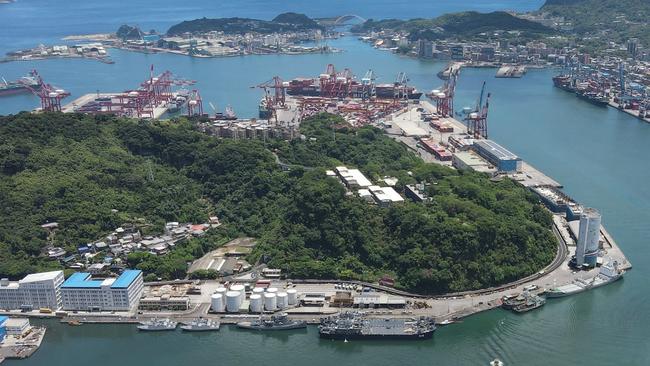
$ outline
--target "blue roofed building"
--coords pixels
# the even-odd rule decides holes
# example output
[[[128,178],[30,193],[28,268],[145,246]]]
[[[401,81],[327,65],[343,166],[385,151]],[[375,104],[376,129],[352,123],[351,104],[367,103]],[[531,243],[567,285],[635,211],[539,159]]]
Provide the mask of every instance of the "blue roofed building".
[[[510,173],[521,171],[522,167],[522,160],[517,156],[502,146],[491,140],[476,140],[474,143],[474,147],[478,154],[485,158],[491,163],[496,166],[498,171]]]
[[[66,280],[61,287],[62,305],[63,310],[84,311],[128,311],[136,307],[143,292],[143,278],[142,271],[138,270],[125,270],[119,277],[103,278],[95,278],[89,273],[81,272],[75,273]]]

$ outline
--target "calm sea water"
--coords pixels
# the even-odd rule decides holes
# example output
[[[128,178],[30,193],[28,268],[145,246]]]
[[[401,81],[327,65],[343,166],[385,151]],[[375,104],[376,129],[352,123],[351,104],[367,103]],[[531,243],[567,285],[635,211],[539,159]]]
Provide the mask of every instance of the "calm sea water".
[[[551,86],[552,70],[530,71],[523,79],[494,79],[494,70],[465,69],[462,73],[457,93],[457,108],[475,103],[483,80],[492,94],[489,123],[491,136],[566,186],[566,191],[584,204],[600,209],[606,226],[635,266],[624,280],[610,286],[568,298],[551,300],[540,310],[519,316],[499,310],[472,316],[463,323],[440,329],[431,341],[411,343],[335,342],[318,340],[315,327],[303,332],[266,335],[226,329],[214,334],[141,334],[130,326],[94,326],[72,327],[49,323],[50,328],[42,349],[28,360],[5,362],[9,365],[98,366],[117,364],[128,366],[154,363],[162,365],[196,364],[248,365],[252,364],[283,365],[288,363],[322,365],[394,365],[401,362],[416,365],[485,365],[496,356],[510,365],[650,365],[650,292],[647,287],[650,229],[650,170],[647,161],[650,151],[650,125],[614,110],[595,107]],[[204,100],[211,101],[220,108],[230,103],[241,116],[254,116],[261,92],[248,88],[277,74],[285,78],[318,74],[329,63],[353,69],[357,75],[372,67],[384,81],[391,81],[399,71],[406,71],[414,85],[425,91],[441,84],[434,75],[444,64],[404,58],[372,48],[350,37],[330,42],[347,52],[328,55],[272,56],[201,60],[172,55],[147,55],[113,50],[114,66],[83,60],[52,60],[30,63],[0,64],[0,74],[9,80],[37,67],[47,79],[77,95],[94,91],[117,91],[135,86],[146,76],[150,64],[198,81]],[[401,1],[334,1],[329,4],[296,1],[268,2],[257,1],[218,3],[199,1],[189,4],[167,1],[136,1],[127,5],[92,0],[83,2],[22,1],[0,7],[3,22],[0,29],[20,30],[0,34],[0,48],[15,49],[69,34],[113,30],[124,21],[164,29],[176,21],[197,16],[246,16],[269,18],[284,10],[297,10],[316,17],[347,13],[376,18],[431,16],[449,11],[468,9],[490,10],[504,8],[533,9],[542,1],[442,1],[421,3]],[[0,99],[0,115],[35,107],[37,101],[27,95]]]

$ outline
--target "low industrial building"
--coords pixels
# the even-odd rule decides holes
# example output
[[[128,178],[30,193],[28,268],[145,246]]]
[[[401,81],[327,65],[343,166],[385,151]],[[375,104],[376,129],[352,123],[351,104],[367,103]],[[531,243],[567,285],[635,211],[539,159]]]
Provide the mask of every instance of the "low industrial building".
[[[353,306],[361,308],[404,308],[406,305],[406,300],[402,297],[390,296],[386,294],[378,292],[364,292],[360,294],[353,297]]]
[[[20,337],[27,333],[31,327],[30,324],[29,319],[25,318],[8,318],[4,323],[5,330],[7,336],[16,336]]]
[[[138,270],[126,270],[118,278],[109,278],[93,279],[91,273],[75,273],[66,280],[61,287],[62,304],[63,310],[96,311],[127,311],[134,308],[142,295],[143,289],[143,280],[142,271]]]
[[[141,298],[137,309],[143,310],[154,311],[164,310],[181,311],[188,310],[189,308],[190,301],[188,296],[172,296],[168,294],[160,296],[149,296]]]
[[[478,154],[482,156],[497,167],[498,171],[503,172],[518,172],[522,170],[522,160],[517,156],[505,148],[491,140],[476,140],[474,143],[474,147]]]
[[[374,185],[368,187],[368,190],[372,195],[376,203],[382,207],[386,207],[392,204],[403,202],[405,200],[391,187],[381,187]]]
[[[415,185],[405,185],[405,196],[415,202],[423,202],[426,200],[430,200],[426,193],[424,184],[417,184]]]
[[[491,174],[496,172],[496,168],[491,164],[474,153],[469,151],[459,151],[461,152],[454,153],[452,159],[452,166],[459,170],[472,170],[485,173]]]
[[[18,281],[10,281],[7,279],[0,280],[0,309],[11,310],[30,310],[42,308],[47,308],[53,310],[57,310],[61,305],[61,300],[60,289],[64,280],[64,276],[63,271],[52,271],[48,272],[30,274]]]
[[[341,181],[350,189],[357,188],[366,188],[371,186],[372,182],[361,173],[361,171],[357,169],[349,169],[343,166],[340,166],[335,169],[336,174],[340,177]]]

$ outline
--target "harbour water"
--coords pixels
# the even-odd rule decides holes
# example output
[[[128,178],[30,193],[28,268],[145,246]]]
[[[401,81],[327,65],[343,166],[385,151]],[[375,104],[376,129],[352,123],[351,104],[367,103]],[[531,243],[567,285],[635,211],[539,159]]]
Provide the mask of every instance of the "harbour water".
[[[204,365],[217,363],[227,365],[307,363],[317,366],[335,363],[343,365],[408,363],[416,365],[484,365],[497,356],[508,365],[650,365],[650,293],[647,289],[650,229],[650,170],[647,160],[650,155],[650,125],[615,110],[596,107],[552,86],[553,70],[530,70],[522,79],[495,79],[495,69],[463,69],[457,92],[456,109],[475,103],[482,82],[486,80],[492,95],[489,120],[490,136],[565,186],[565,191],[579,201],[602,211],[604,224],[636,267],[620,282],[575,296],[549,300],[545,307],[520,316],[500,310],[483,313],[437,331],[433,340],[413,343],[356,341],[347,343],[319,340],[316,328],[280,334],[256,334],[225,327],[219,332],[208,334],[159,333],[139,334],[133,326],[88,325],[73,327],[51,322],[42,348],[28,360],[4,361],[9,366],[54,365],[138,365],[154,362],[160,366],[186,364]],[[380,81],[391,81],[399,71],[407,71],[413,84],[426,91],[441,84],[435,75],[445,64],[396,56],[347,37],[330,43],[347,51],[339,54],[288,56],[262,56],[202,60],[173,55],[148,55],[112,50],[114,66],[86,60],[52,60],[29,63],[0,64],[0,75],[15,79],[35,67],[51,82],[72,92],[74,97],[93,91],[117,91],[135,86],[147,75],[149,64],[155,64],[158,70],[169,69],[186,78],[196,79],[205,101],[211,101],[221,109],[229,103],[240,116],[254,116],[261,91],[248,88],[277,74],[285,78],[318,74],[330,63],[353,69],[358,76],[371,66],[381,77]],[[176,11],[179,4],[170,2],[165,9],[144,10],[155,2],[138,0],[133,13],[120,6],[94,0],[62,6],[57,17],[48,2],[22,0],[14,4],[0,6],[0,14],[11,13],[15,7],[35,14],[14,16],[31,24],[17,24],[11,15],[5,19],[26,34],[2,32],[0,51],[31,46],[36,42],[49,42],[41,36],[51,30],[59,37],[67,34],[112,31],[124,21],[164,29],[175,21],[198,16],[250,16],[268,18],[284,10],[304,11],[315,17],[349,13],[375,18],[428,16],[468,8],[487,10],[502,8],[533,9],[542,1],[446,1],[424,4],[402,1],[334,1],[335,6],[288,0],[281,5],[263,6],[261,1],[231,2],[205,14],[195,10],[212,2],[200,1]],[[0,115],[35,107],[37,101],[31,96],[0,98]],[[66,11],[82,16],[100,11],[110,12],[94,29],[88,20],[65,16]],[[49,29],[42,24],[53,25],[55,17],[63,25]],[[39,13],[45,20],[39,24]]]

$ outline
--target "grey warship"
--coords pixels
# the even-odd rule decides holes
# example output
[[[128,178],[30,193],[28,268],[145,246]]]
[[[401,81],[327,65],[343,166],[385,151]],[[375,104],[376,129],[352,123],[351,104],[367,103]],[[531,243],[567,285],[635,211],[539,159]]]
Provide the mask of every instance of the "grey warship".
[[[244,329],[257,330],[286,330],[306,328],[307,325],[305,321],[295,320],[289,319],[286,313],[281,314],[273,316],[269,319],[261,319],[255,320],[251,322],[241,322],[237,323],[237,327]]]

